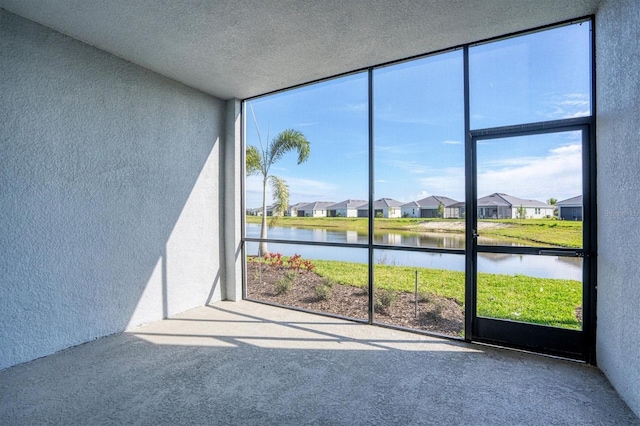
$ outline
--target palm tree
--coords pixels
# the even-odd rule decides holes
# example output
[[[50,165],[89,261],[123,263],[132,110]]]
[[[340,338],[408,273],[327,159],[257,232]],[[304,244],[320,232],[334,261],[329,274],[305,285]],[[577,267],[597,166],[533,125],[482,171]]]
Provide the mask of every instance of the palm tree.
[[[296,151],[298,155],[297,164],[301,164],[308,159],[310,152],[310,143],[302,133],[293,129],[287,129],[278,134],[272,141],[268,142],[266,148],[263,146],[259,131],[258,136],[260,143],[260,150],[254,146],[247,146],[246,151],[246,175],[262,175],[263,181],[262,220],[260,239],[267,239],[267,213],[266,194],[267,184],[270,183],[273,191],[274,204],[270,225],[274,224],[278,217],[284,215],[289,203],[289,188],[283,179],[274,175],[269,175],[269,171],[272,165],[282,158],[285,154],[291,151]],[[258,256],[268,255],[267,242],[260,242]]]

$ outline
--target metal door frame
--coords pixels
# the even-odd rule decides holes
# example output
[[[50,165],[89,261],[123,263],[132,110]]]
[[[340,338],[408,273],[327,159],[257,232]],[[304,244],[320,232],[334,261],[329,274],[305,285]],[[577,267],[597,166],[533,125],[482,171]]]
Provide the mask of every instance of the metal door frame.
[[[466,210],[466,304],[465,333],[467,340],[517,348],[583,360],[594,363],[595,347],[595,240],[595,155],[591,117],[580,118],[470,131],[466,141],[466,167],[467,171]],[[582,135],[582,166],[583,218],[583,245],[581,249],[559,248],[548,249],[533,247],[483,246],[477,244],[477,142],[482,140],[565,132],[568,131],[580,131]],[[583,258],[583,287],[582,291],[583,303],[583,327],[580,331],[492,318],[477,317],[477,260],[479,252],[534,255],[574,256]]]

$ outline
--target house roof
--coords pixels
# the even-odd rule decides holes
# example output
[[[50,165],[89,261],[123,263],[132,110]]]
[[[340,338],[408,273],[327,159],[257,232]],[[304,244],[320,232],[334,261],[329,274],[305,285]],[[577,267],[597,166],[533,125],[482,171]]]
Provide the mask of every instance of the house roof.
[[[331,201],[326,202],[322,201],[316,201],[314,202],[308,203],[298,207],[298,210],[326,210],[328,206],[335,204],[335,202]]]
[[[251,211],[260,212],[262,211],[262,207],[255,207],[257,208],[253,208],[247,209],[247,211]],[[272,210],[273,210],[274,206],[275,205],[268,205],[267,207],[267,211]]]
[[[406,208],[413,208],[420,207],[418,203],[416,201],[412,201],[407,203],[406,203],[401,206],[401,207]]]
[[[374,203],[374,209],[382,209],[392,207],[400,207],[404,204],[402,202],[389,198],[380,198],[382,199],[375,200]],[[368,209],[368,203],[365,204],[357,208],[359,210],[364,210]]]
[[[309,204],[309,202],[300,202],[289,206],[289,209],[298,209],[302,206]]]
[[[584,196],[580,195],[574,197],[557,202],[556,203],[557,206],[582,206],[583,202],[583,197]]]
[[[478,199],[477,206],[480,207],[493,207],[497,206],[508,207],[518,207],[522,206],[525,207],[548,208],[552,208],[552,206],[536,200],[527,199],[523,199],[502,193],[494,193]]]
[[[221,99],[246,98],[371,66],[595,13],[600,0],[565,0],[507,1],[503,0],[411,1],[329,1],[295,2],[279,0],[242,2],[230,0],[176,2],[139,0],[93,1],[90,5],[76,0],[0,0],[0,7],[39,23]]]
[[[437,196],[433,195],[422,199],[417,201],[417,203],[421,208],[430,209],[437,209],[441,202],[446,208],[454,204],[458,203],[458,201],[452,199],[447,197],[441,196]]]
[[[327,209],[335,210],[338,209],[355,209],[363,205],[363,204],[367,204],[367,200],[348,199],[343,201],[339,202],[327,207]]]

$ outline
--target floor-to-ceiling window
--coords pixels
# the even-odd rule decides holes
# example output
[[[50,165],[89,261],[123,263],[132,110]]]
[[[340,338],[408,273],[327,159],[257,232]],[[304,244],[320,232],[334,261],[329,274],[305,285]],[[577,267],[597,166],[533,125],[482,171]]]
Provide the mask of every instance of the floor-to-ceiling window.
[[[502,39],[488,41],[369,69],[244,101],[243,115],[245,123],[245,296],[250,299],[443,335],[587,358],[592,346],[594,287],[591,257],[595,251],[593,178],[594,146],[592,131],[592,21],[582,20]],[[581,213],[570,217],[560,211],[564,204]]]
[[[361,72],[244,102],[245,138],[247,150],[247,177],[245,183],[245,204],[246,208],[245,235],[249,238],[263,238],[263,243],[253,241],[246,243],[246,294],[249,298],[363,320],[368,320],[368,270],[367,266],[368,216],[362,208],[368,201],[369,151],[368,124],[368,73]]]

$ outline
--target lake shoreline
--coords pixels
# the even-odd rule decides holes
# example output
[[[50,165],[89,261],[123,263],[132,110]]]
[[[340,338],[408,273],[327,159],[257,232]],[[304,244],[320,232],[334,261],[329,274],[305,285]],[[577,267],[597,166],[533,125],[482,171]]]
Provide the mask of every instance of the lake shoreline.
[[[553,219],[504,219],[498,220],[492,219],[478,220],[478,230],[481,237],[487,237],[504,241],[506,245],[518,245],[548,247],[581,248],[582,244],[582,222],[564,221]],[[437,233],[464,236],[466,223],[460,219],[435,219],[401,218],[397,219],[375,218],[374,222],[375,232],[393,231],[404,233],[414,233],[418,235],[428,233]],[[340,218],[282,217],[276,220],[275,226],[288,228],[315,229],[331,231],[353,231],[366,234],[368,230],[368,218]],[[261,224],[262,216],[246,216],[246,222],[252,224]]]

